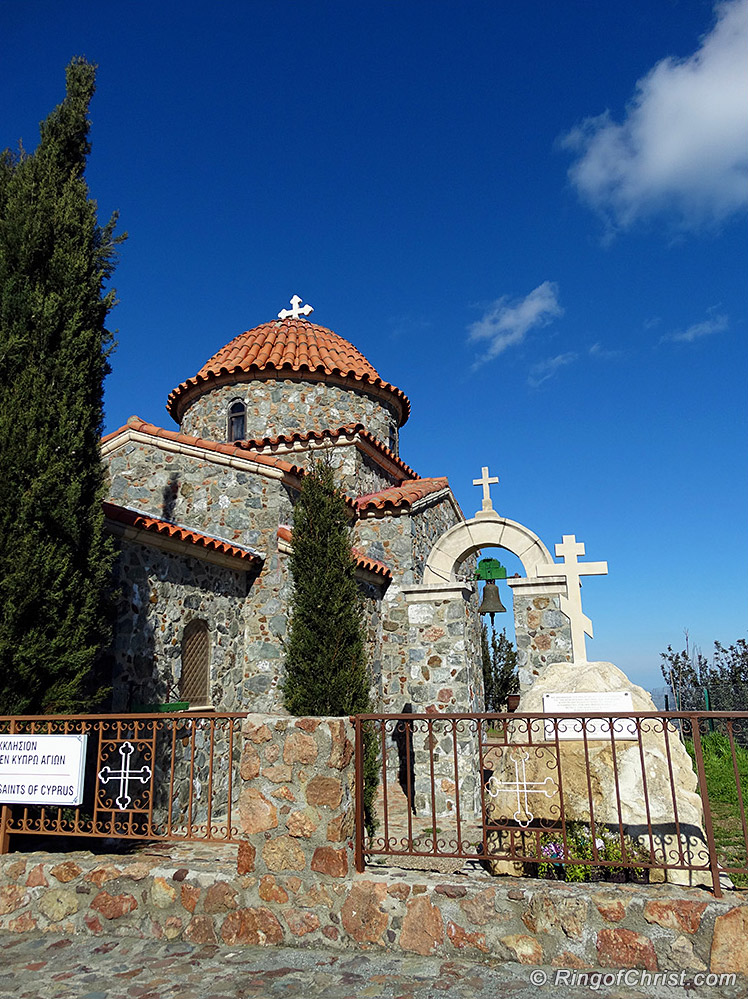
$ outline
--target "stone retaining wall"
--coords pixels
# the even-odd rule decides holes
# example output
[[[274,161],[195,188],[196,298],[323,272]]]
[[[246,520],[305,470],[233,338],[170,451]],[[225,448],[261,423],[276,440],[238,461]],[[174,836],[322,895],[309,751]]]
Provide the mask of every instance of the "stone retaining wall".
[[[0,931],[113,934],[207,943],[310,946],[316,944],[350,949],[387,949],[397,952],[504,961],[577,969],[643,968],[650,972],[671,971],[748,974],[748,903],[737,893],[716,901],[703,891],[662,886],[574,885],[509,878],[499,880],[482,875],[440,877],[420,872],[396,871],[337,876],[280,864],[275,871],[236,871],[235,853],[227,860],[224,847],[201,848],[199,857],[138,855],[96,857],[89,853],[8,855],[0,859]]]
[[[130,855],[11,853],[0,858],[0,930],[14,932],[110,933],[205,943],[312,946],[316,943],[347,949],[384,949],[421,955],[460,956],[578,969],[642,968],[652,973],[666,971],[748,974],[748,894],[730,891],[717,901],[705,890],[662,885],[566,884],[511,877],[491,878],[479,868],[450,877],[374,866],[360,876],[353,871],[353,727],[347,719],[252,716],[244,722],[239,801],[242,843],[238,847],[219,844],[155,844]]]

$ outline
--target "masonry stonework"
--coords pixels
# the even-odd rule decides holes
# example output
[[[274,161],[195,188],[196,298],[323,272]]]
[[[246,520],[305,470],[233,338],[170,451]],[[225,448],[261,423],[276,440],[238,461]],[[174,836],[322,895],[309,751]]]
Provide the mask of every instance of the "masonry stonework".
[[[0,930],[11,933],[113,934],[202,944],[322,946],[347,951],[370,948],[449,959],[460,956],[580,970],[641,969],[651,972],[683,972],[685,981],[700,973],[748,975],[745,935],[748,928],[748,904],[736,893],[717,900],[701,891],[663,885],[571,884],[512,877],[445,875],[371,867],[362,875],[353,872],[353,728],[348,719],[252,716],[244,724],[240,798],[240,843],[189,853],[172,844],[131,855],[94,855],[87,852],[10,854],[0,857]]]
[[[243,606],[252,582],[245,573],[213,565],[195,558],[171,555],[137,543],[122,540],[113,575],[119,597],[114,641],[113,710],[128,712],[138,705],[178,701],[181,675],[181,638],[184,627],[194,619],[207,622],[210,650],[209,675],[210,706],[221,711],[236,711],[246,700],[243,663],[244,637],[234,608]]]
[[[250,439],[292,433],[299,430],[320,431],[360,422],[375,436],[397,453],[397,416],[392,407],[351,386],[336,385],[330,381],[314,381],[295,378],[274,378],[270,380],[254,379],[243,384],[221,385],[200,396],[191,403],[182,418],[181,429],[183,433],[212,440],[227,441],[228,411],[231,402],[242,401],[247,407],[246,437]]]
[[[525,595],[516,587],[513,592],[518,671],[521,691],[527,689],[549,664],[560,662],[572,662],[570,621],[560,610],[560,597],[556,595]]]

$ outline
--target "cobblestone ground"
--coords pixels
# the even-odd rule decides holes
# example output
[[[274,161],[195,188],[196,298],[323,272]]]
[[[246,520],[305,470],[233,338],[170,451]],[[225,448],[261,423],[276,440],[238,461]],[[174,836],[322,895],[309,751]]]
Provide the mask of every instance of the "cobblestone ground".
[[[737,999],[746,995],[745,984],[733,986],[688,983],[684,986],[635,984],[639,971],[620,972],[631,984],[592,978],[591,987],[568,979],[555,982],[556,969],[507,964],[490,966],[473,962],[387,955],[381,951],[361,953],[308,949],[205,946],[118,937],[76,937],[28,935],[0,935],[0,996],[15,999],[243,999],[293,997],[341,999],[352,997],[381,997],[385,999],[492,999],[511,996],[515,999],[574,999],[604,995],[605,999],[683,999],[687,996]],[[620,974],[612,970],[613,980]]]

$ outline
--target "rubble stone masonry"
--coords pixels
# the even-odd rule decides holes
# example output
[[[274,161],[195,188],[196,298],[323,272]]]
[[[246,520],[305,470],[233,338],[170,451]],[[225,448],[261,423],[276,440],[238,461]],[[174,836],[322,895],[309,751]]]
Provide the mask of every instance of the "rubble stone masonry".
[[[392,406],[367,394],[352,386],[337,385],[330,381],[322,381],[274,377],[266,380],[260,379],[212,388],[194,400],[184,414],[180,428],[182,433],[216,441],[227,441],[228,409],[233,400],[241,400],[246,406],[246,436],[251,439],[292,433],[296,431],[322,431],[360,422],[378,439],[398,453],[397,438],[398,417]]]
[[[413,954],[509,961],[571,969],[642,969],[652,974],[666,971],[748,975],[748,905],[741,892],[727,892],[719,901],[703,890],[661,885],[568,884],[513,877],[491,878],[479,870],[447,876],[371,865],[363,875],[353,872],[353,725],[346,719],[254,716],[244,722],[239,847],[205,843],[188,846],[163,843],[130,855],[10,853],[0,858],[0,930],[14,932],[108,933],[231,945],[320,945],[350,950],[382,949]]]

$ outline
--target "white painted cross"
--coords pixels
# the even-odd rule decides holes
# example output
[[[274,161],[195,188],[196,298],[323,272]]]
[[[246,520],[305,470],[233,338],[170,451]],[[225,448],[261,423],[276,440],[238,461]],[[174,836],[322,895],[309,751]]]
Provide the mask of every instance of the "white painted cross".
[[[298,319],[300,315],[307,316],[314,311],[312,306],[308,304],[301,307],[302,300],[298,295],[294,295],[290,300],[292,308],[281,310],[278,314],[278,318],[282,320],[289,318]]]
[[[517,809],[514,813],[513,818],[521,827],[526,828],[532,821],[534,817],[529,808],[528,794],[540,793],[549,798],[555,796],[558,787],[550,776],[541,782],[528,782],[526,778],[526,763],[529,759],[529,753],[523,751],[519,758],[510,753],[509,758],[514,765],[515,771],[515,781],[499,781],[493,775],[486,784],[486,789],[491,797],[496,798],[499,793],[506,791],[516,793]],[[521,780],[519,771],[521,765]],[[548,790],[549,785],[552,790]],[[520,817],[524,814],[525,818]]]
[[[135,780],[142,784],[146,784],[151,780],[152,771],[148,766],[144,766],[137,770],[130,770],[130,760],[135,750],[133,745],[129,741],[119,745],[119,752],[122,759],[122,768],[118,770],[113,770],[106,765],[98,774],[98,778],[101,783],[105,784],[112,780],[119,780],[119,794],[115,801],[120,810],[125,810],[131,804],[132,800],[129,794],[129,780]]]
[[[473,480],[473,485],[483,487],[483,493],[482,508],[485,512],[493,510],[490,494],[490,485],[499,483],[499,477],[489,477],[489,470],[487,466],[482,466],[482,474],[480,478]]]
[[[549,576],[560,575],[565,577],[567,596],[561,597],[560,610],[570,619],[573,662],[587,662],[585,634],[593,638],[592,621],[582,612],[581,591],[581,575],[600,575],[609,573],[607,562],[578,563],[577,556],[586,554],[584,544],[576,541],[575,535],[564,535],[561,544],[555,544],[555,553],[564,559],[563,566],[556,563],[535,566],[536,576]]]

